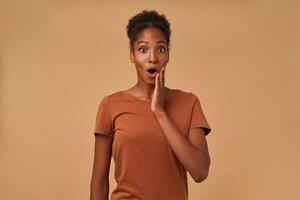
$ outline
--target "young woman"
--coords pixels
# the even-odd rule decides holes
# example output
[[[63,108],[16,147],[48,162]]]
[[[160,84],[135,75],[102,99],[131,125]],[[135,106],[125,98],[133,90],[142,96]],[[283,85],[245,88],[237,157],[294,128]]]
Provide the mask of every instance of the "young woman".
[[[109,170],[112,155],[115,165],[114,177],[117,183],[116,188],[112,191],[111,200],[188,200],[188,192],[187,171],[197,184],[204,180],[208,175],[210,160],[207,144],[205,137],[211,130],[202,110],[199,99],[195,94],[177,89],[171,89],[165,86],[166,66],[169,60],[170,30],[170,25],[164,14],[160,15],[154,10],[149,11],[145,10],[128,20],[127,31],[130,42],[130,61],[135,64],[137,75],[137,83],[129,89],[112,93],[103,97],[98,108],[94,133],[95,137],[95,146],[94,163],[91,184],[91,200],[107,200],[109,195]]]

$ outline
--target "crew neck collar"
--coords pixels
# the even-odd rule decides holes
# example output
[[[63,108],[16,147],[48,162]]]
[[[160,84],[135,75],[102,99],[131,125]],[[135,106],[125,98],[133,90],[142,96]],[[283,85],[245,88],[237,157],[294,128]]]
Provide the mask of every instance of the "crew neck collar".
[[[147,100],[143,100],[136,97],[132,95],[125,91],[119,91],[120,93],[128,97],[129,97],[134,100],[141,102],[147,103],[151,103],[152,101],[152,99]],[[172,92],[174,92],[173,94],[166,97],[164,98],[167,99],[168,99],[178,95],[179,93],[180,95],[180,90],[176,89]]]

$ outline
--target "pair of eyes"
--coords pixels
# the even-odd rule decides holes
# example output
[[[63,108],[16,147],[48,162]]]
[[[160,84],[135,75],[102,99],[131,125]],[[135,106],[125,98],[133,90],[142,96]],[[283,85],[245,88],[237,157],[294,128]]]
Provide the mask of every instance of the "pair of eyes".
[[[158,52],[163,53],[168,50],[164,47],[162,46],[158,48]],[[138,51],[141,53],[146,53],[146,52],[142,50],[147,50],[147,48],[143,47],[140,48],[138,48]]]

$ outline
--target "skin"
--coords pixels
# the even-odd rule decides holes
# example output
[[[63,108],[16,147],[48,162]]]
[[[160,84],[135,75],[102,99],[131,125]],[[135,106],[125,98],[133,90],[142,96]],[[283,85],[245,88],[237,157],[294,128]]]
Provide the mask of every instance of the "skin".
[[[165,136],[173,151],[181,163],[191,176],[197,183],[201,182],[207,178],[210,164],[210,158],[207,144],[203,128],[198,127],[190,129],[187,139],[184,135],[176,126],[165,111],[165,97],[173,94],[174,90],[165,86],[165,78],[166,66],[169,61],[169,50],[168,45],[162,32],[158,29],[152,27],[145,29],[138,34],[136,40],[130,50],[130,61],[135,64],[138,80],[135,85],[124,92],[142,100],[151,100],[151,109],[163,131]],[[109,173],[112,151],[112,138],[99,133],[95,138],[95,147],[93,172],[92,174],[90,200],[98,200],[100,199],[108,200],[109,184]],[[155,66],[159,72],[154,78],[148,76],[146,71],[150,66]]]
[[[158,122],[163,130],[164,134],[172,149],[181,163],[189,173],[195,182],[199,183],[206,179],[208,175],[210,163],[210,159],[207,142],[204,133],[204,129],[200,127],[192,128],[189,131],[188,138],[185,138],[184,135],[170,118],[165,110],[164,104],[166,95],[172,95],[173,91],[165,86],[165,76],[166,66],[169,60],[169,51],[162,52],[157,50],[162,47],[168,50],[167,43],[162,32],[158,29],[152,27],[145,29],[140,33],[138,35],[133,47],[130,52],[130,56],[131,62],[135,63],[137,71],[138,81],[136,85],[128,90],[126,91],[137,98],[146,99],[151,99],[151,109],[154,113]],[[149,78],[145,69],[150,68],[147,66],[152,66],[156,65],[160,72],[156,76],[153,85],[153,78]],[[140,48],[146,48],[142,50],[142,54]],[[147,43],[143,42],[139,41],[147,41]]]
[[[135,64],[137,75],[137,83],[132,87],[125,91],[126,92],[142,100],[147,100],[152,99],[155,87],[155,78],[148,76],[146,69],[153,66],[160,72],[166,66],[169,61],[169,48],[164,36],[160,30],[152,27],[144,30],[138,34],[136,39],[133,45],[130,49],[130,58],[131,62]],[[170,95],[172,95],[174,91],[164,86],[162,93],[160,95],[163,97]]]
[[[112,138],[101,134],[97,134],[95,138],[94,158],[94,162],[91,181],[90,184],[90,200],[108,200],[109,196],[109,172],[111,160],[112,150]]]

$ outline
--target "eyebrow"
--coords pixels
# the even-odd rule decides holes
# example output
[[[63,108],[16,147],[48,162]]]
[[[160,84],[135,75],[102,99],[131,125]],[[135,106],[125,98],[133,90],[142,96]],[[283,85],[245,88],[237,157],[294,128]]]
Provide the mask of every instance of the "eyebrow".
[[[144,42],[144,43],[148,43],[150,42],[146,41],[140,40],[142,41],[138,41],[137,44]],[[159,40],[161,41],[157,41],[156,43],[167,43],[163,40]]]

